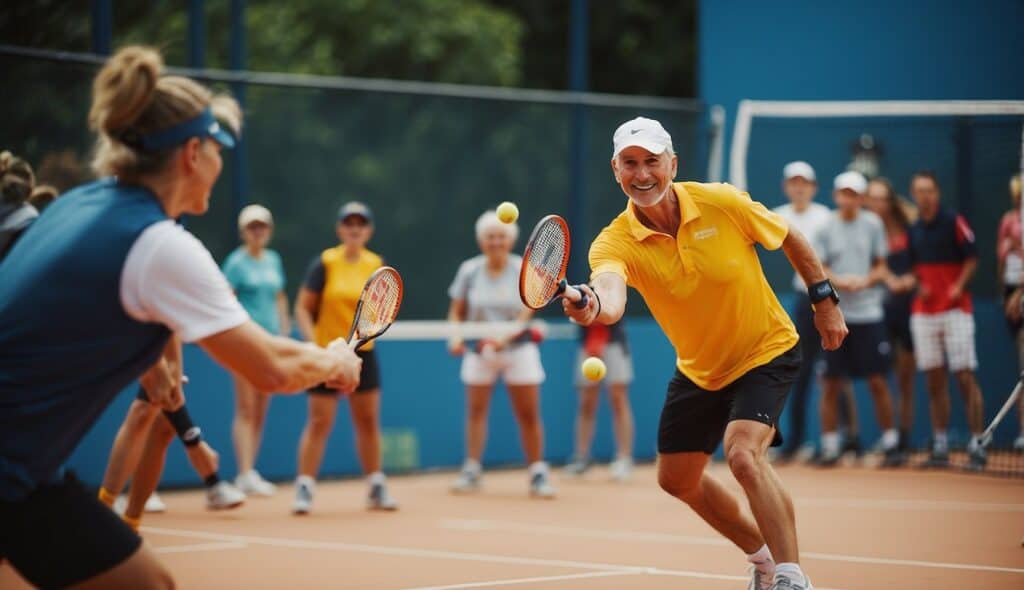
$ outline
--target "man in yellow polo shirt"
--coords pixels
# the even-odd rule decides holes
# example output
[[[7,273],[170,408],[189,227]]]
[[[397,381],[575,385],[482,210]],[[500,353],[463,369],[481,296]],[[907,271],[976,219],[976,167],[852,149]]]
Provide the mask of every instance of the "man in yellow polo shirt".
[[[617,322],[624,312],[628,285],[638,290],[677,353],[677,369],[669,387],[660,420],[658,474],[661,488],[689,505],[696,513],[746,553],[752,566],[751,590],[811,590],[810,581],[800,569],[793,504],[765,456],[769,446],[782,444],[776,425],[801,361],[796,330],[765,279],[754,244],[771,249],[782,247],[791,264],[804,280],[815,305],[815,322],[827,350],[838,348],[847,332],[837,297],[809,243],[782,218],[731,185],[688,182],[673,183],[678,168],[670,137],[659,122],[639,117],[625,123],[614,133],[612,167],[616,180],[629,199],[626,209],[594,240],[590,252],[592,285],[581,288],[591,295],[589,305],[580,311],[564,302],[565,313],[580,324]],[[747,496],[754,519],[743,512],[737,499],[715,478],[703,470],[722,439],[729,466]]]

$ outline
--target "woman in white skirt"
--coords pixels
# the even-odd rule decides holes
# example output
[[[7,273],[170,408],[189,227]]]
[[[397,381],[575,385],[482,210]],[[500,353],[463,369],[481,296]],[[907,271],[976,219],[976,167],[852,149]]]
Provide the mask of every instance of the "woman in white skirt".
[[[451,489],[456,493],[474,492],[480,487],[482,469],[481,460],[486,440],[488,412],[495,383],[500,376],[507,386],[520,433],[522,446],[529,466],[529,492],[534,497],[553,498],[556,492],[550,482],[549,467],[543,460],[543,426],[540,413],[540,387],[545,375],[536,343],[515,341],[507,336],[484,341],[478,349],[468,349],[460,335],[449,339],[449,352],[463,357],[460,376],[467,393],[466,458],[461,473]],[[518,226],[502,223],[493,211],[487,211],[476,221],[475,230],[481,254],[462,262],[449,289],[450,303],[448,318],[454,325],[465,321],[488,322],[527,322],[533,313],[520,302],[518,283],[522,258],[511,252],[518,236]]]

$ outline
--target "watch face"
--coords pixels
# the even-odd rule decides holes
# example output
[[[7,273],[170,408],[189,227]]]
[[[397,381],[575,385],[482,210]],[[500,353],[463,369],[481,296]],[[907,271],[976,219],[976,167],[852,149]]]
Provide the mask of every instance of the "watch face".
[[[818,285],[817,290],[817,297],[827,297],[831,291],[831,286],[827,283]]]

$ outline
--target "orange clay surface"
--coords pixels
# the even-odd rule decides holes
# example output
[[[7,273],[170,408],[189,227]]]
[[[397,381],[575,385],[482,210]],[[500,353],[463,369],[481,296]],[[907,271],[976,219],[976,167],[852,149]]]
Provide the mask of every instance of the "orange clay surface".
[[[745,561],[740,551],[722,539],[683,505],[658,490],[653,466],[642,466],[629,484],[612,484],[605,469],[597,468],[578,481],[555,475],[560,494],[556,500],[528,499],[525,470],[486,473],[482,492],[471,496],[451,496],[447,490],[453,474],[432,474],[391,478],[392,492],[402,504],[398,513],[374,513],[364,510],[364,484],[360,481],[329,482],[319,486],[312,515],[298,517],[289,514],[293,488],[283,485],[274,499],[252,499],[236,511],[207,513],[201,491],[165,492],[168,513],[145,516],[142,532],[147,542],[172,571],[181,589],[415,588],[632,589],[745,589]],[[795,466],[778,469],[795,500],[803,564],[818,589],[1024,589],[1024,481],[961,474],[845,467],[830,471]],[[0,589],[27,587],[8,565],[0,567]],[[738,486],[723,465],[710,469],[738,492]]]

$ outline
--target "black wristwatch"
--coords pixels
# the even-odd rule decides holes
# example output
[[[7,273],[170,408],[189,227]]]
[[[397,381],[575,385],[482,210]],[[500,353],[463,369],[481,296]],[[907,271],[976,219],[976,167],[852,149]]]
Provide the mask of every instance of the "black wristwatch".
[[[838,304],[840,299],[829,278],[808,287],[808,294],[813,310],[814,305],[830,298],[834,303]]]

